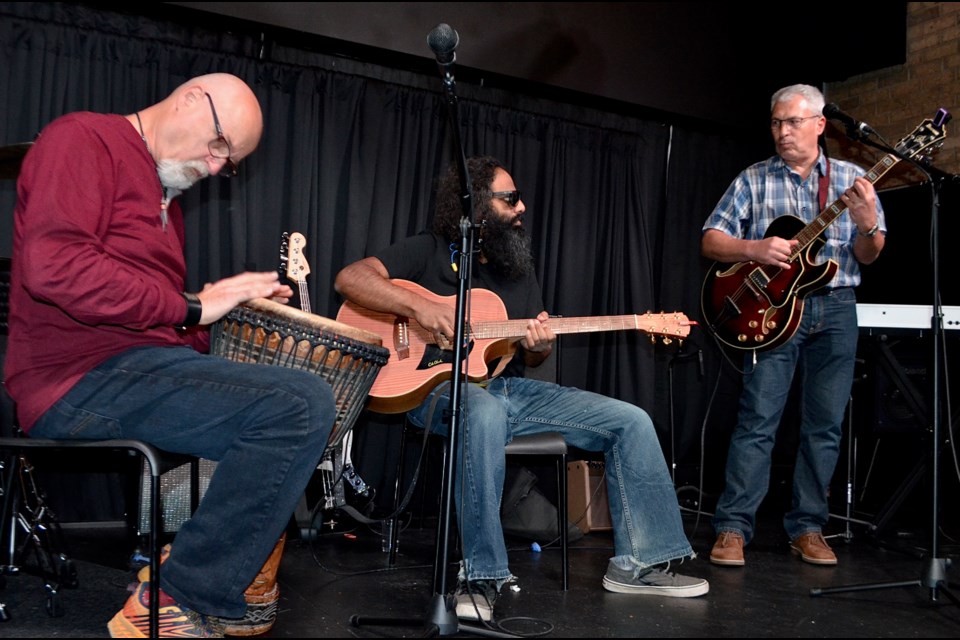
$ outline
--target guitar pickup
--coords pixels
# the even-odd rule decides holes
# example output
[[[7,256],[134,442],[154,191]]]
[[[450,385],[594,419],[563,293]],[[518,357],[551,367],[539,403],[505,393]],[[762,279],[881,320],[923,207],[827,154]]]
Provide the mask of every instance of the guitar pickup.
[[[750,272],[749,277],[743,281],[750,289],[756,299],[760,300],[762,297],[762,291],[766,290],[769,284],[770,279],[767,275],[760,267]]]
[[[393,335],[393,340],[394,350],[399,360],[403,360],[409,357],[410,351],[409,326],[409,319],[405,317],[399,317],[394,320]]]

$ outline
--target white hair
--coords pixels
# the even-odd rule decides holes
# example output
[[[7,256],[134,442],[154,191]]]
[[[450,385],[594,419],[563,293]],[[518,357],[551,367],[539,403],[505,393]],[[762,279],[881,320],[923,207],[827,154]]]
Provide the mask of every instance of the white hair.
[[[774,93],[771,99],[771,113],[778,102],[785,102],[790,100],[797,96],[801,96],[806,100],[813,112],[819,114],[821,113],[825,103],[824,97],[820,90],[810,85],[800,84],[795,84],[781,89]]]

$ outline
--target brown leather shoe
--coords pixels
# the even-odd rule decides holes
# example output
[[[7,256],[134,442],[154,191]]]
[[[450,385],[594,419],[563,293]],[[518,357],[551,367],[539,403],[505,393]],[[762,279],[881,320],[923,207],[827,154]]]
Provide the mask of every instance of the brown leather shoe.
[[[724,531],[719,534],[710,554],[710,561],[714,564],[725,566],[743,566],[745,562],[743,553],[744,539],[741,533],[733,531]]]
[[[813,564],[820,565],[836,565],[838,562],[834,553],[825,540],[821,532],[810,532],[800,536],[790,543],[792,553],[800,556],[803,561]]]

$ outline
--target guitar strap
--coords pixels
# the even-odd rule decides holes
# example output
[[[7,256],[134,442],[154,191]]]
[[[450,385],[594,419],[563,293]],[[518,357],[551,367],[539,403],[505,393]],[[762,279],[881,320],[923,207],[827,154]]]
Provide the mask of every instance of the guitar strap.
[[[826,162],[826,170],[825,174],[821,174],[819,178],[819,184],[818,191],[820,211],[824,211],[826,207],[829,186],[830,166],[829,158],[825,158]]]

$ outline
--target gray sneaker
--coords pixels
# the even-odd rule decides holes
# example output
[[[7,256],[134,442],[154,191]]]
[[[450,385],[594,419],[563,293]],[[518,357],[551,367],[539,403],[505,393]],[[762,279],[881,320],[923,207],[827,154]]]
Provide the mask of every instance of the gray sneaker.
[[[688,577],[669,571],[669,564],[661,565],[642,569],[638,567],[626,570],[620,569],[611,561],[603,581],[604,588],[609,591],[620,593],[647,595],[657,595],[671,597],[694,597],[706,594],[709,590],[709,583],[704,579]]]
[[[499,595],[496,586],[496,582],[492,580],[480,580],[468,582],[459,579],[455,594],[456,604],[456,613],[458,618],[469,620],[480,620],[488,622],[492,619],[494,605]]]

